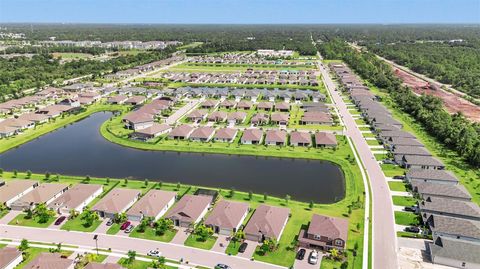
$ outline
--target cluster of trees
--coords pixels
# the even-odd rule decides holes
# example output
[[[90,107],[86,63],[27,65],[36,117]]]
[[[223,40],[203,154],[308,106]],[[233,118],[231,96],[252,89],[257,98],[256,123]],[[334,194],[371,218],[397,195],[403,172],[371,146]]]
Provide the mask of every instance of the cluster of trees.
[[[325,58],[330,59],[340,59],[345,62],[362,77],[368,80],[377,87],[387,90],[392,98],[395,105],[415,118],[428,132],[431,135],[466,159],[473,166],[480,166],[480,125],[477,123],[473,123],[460,114],[451,115],[444,110],[442,101],[439,98],[431,96],[417,96],[411,92],[411,90],[402,86],[400,82],[393,73],[392,69],[385,63],[370,53],[356,51],[343,41],[339,39],[334,39],[330,41],[322,44],[318,47]]]
[[[173,49],[167,49],[163,51],[155,51],[117,57],[104,62],[92,60],[81,60],[69,62],[61,64],[59,60],[54,58],[49,54],[41,54],[33,56],[31,59],[26,57],[16,57],[9,59],[0,58],[0,102],[5,95],[13,95],[13,97],[18,97],[22,96],[21,91],[25,89],[34,88],[39,88],[49,84],[59,84],[64,80],[89,74],[100,75],[111,71],[115,72],[119,70],[128,68],[166,58],[172,53]]]
[[[380,45],[372,44],[368,46],[369,50],[397,63],[405,66],[416,72],[426,75],[446,84],[452,84],[454,88],[475,97],[480,97],[480,44],[478,45],[439,43],[401,43],[393,45]]]
[[[4,54],[23,54],[30,53],[34,54],[63,53],[85,53],[95,55],[99,55],[105,53],[106,49],[102,48],[94,47],[83,47],[61,46],[22,46],[24,47],[16,46],[12,46],[14,47],[9,47],[4,50]],[[117,49],[109,49],[113,51],[117,51]]]

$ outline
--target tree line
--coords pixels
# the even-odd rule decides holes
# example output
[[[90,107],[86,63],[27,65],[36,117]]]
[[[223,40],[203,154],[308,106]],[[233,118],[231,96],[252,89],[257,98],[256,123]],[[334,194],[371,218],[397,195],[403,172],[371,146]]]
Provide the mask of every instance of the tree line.
[[[443,107],[442,100],[436,97],[424,95],[420,96],[415,95],[409,88],[402,86],[401,82],[394,74],[390,66],[378,58],[374,54],[367,52],[359,52],[350,47],[347,43],[340,39],[334,39],[319,45],[319,50],[326,59],[340,59],[347,63],[355,72],[376,86],[387,91],[393,100],[395,106],[409,114],[422,125],[429,134],[448,147],[456,151],[460,156],[464,157],[467,162],[476,167],[480,167],[480,124],[471,122],[459,113],[452,115],[447,112]]]

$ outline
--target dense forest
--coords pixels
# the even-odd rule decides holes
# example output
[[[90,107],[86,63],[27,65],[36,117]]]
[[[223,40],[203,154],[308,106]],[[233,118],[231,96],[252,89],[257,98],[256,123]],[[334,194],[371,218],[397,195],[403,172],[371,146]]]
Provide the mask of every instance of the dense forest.
[[[9,47],[5,49],[5,54],[23,54],[27,53],[38,54],[47,53],[45,54],[52,53],[86,53],[94,55],[99,55],[105,53],[106,49],[105,48],[91,47],[83,47],[61,46],[24,46],[22,47]],[[116,51],[118,50],[113,48],[109,51]]]
[[[396,106],[400,109],[409,114],[422,124],[428,133],[449,147],[455,150],[471,164],[475,166],[480,166],[480,125],[472,123],[466,119],[460,114],[451,115],[444,110],[442,101],[436,97],[428,96],[417,96],[409,89],[402,86],[399,80],[395,76],[391,68],[385,63],[377,58],[371,53],[360,53],[350,47],[343,40],[337,39],[330,40],[332,41],[322,43],[318,48],[326,59],[341,59],[345,62],[362,77],[366,79],[378,87],[388,91]]]
[[[466,93],[474,97],[480,97],[480,47],[462,43],[457,44],[441,43],[402,43],[391,45],[380,45],[372,44],[368,46],[369,50],[397,63],[406,66],[414,71],[428,76],[446,84],[452,84],[455,89]]]
[[[146,53],[140,53],[136,55],[130,55],[117,57],[103,62],[92,60],[81,60],[69,62],[61,64],[59,60],[54,58],[49,54],[43,53],[32,57],[31,59],[26,57],[16,57],[9,59],[0,58],[0,99],[2,99],[7,95],[12,95],[16,97],[21,95],[21,91],[25,89],[42,87],[48,84],[56,83],[60,83],[64,80],[89,74],[98,75],[103,73],[131,67],[166,58],[171,54],[174,48],[161,51],[154,51]]]

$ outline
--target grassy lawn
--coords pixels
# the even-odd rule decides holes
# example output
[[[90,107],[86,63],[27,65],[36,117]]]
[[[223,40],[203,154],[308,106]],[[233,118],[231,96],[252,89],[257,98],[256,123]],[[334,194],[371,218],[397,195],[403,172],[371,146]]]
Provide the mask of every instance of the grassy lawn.
[[[95,220],[91,226],[86,226],[86,222],[81,218],[83,213],[73,219],[68,220],[61,228],[63,230],[71,231],[92,232],[96,230],[97,228],[102,222],[101,220]]]
[[[239,248],[241,244],[241,242],[238,242],[231,240],[227,247],[225,251],[226,254],[233,255],[237,255],[238,253]]]
[[[388,184],[391,191],[407,192],[406,184],[402,182],[396,181],[389,181]]]
[[[113,235],[117,234],[120,230],[121,225],[116,223],[115,223],[107,230],[107,234],[112,235]]]
[[[390,177],[404,175],[406,171],[405,169],[400,167],[401,166],[390,164],[381,164],[381,167],[386,177]]]
[[[86,53],[52,53],[52,56],[55,58],[61,58],[65,60],[72,60],[85,59],[92,58],[93,56],[93,55]]]
[[[129,264],[127,261],[127,258],[121,258],[117,263],[128,269],[146,269],[151,268],[151,262],[142,261],[136,260]],[[177,269],[177,267],[167,266],[164,268],[169,269]]]
[[[366,140],[368,145],[375,146],[377,146],[381,144],[377,141],[379,140]]]
[[[210,236],[206,241],[201,241],[199,237],[195,235],[191,234],[186,240],[184,243],[184,245],[188,246],[202,249],[209,250],[212,248],[215,243],[217,239],[218,238],[214,236]]]
[[[430,235],[423,235],[421,234],[408,232],[400,231],[401,232],[397,232],[397,237],[415,238],[425,239],[429,239],[432,240],[432,236]]]
[[[331,259],[328,259],[324,257],[321,262],[320,269],[336,269],[340,268],[341,264],[341,262],[335,261]]]
[[[4,217],[5,215],[9,213],[9,210],[7,209],[3,209],[5,210],[0,210],[0,219]]]
[[[396,196],[392,196],[393,204],[399,206],[412,206],[416,204],[417,202],[417,200],[416,199],[412,197]]]
[[[169,242],[173,239],[177,232],[177,230],[170,231],[166,231],[164,235],[157,235],[155,234],[155,230],[151,228],[147,228],[144,233],[137,232],[137,228],[136,228],[131,232],[130,237],[140,238],[145,239],[158,241],[165,242]]]
[[[38,217],[34,217],[30,219],[25,218],[26,216],[27,215],[22,213],[17,216],[12,220],[9,223],[9,225],[13,225],[24,226],[42,228],[46,228],[50,226],[56,219],[56,217],[50,217],[48,221],[44,223],[39,223],[38,221]]]
[[[376,135],[375,134],[371,132],[366,132],[368,133],[362,133],[362,136],[365,137],[376,137]]]
[[[420,225],[420,216],[410,212],[407,212],[395,211],[395,223],[401,225],[412,226],[416,226]]]
[[[374,156],[377,161],[381,161],[387,159],[388,159],[388,155],[384,153],[380,153],[378,154],[374,154]],[[377,149],[372,149],[372,151],[377,151]],[[380,151],[384,149],[378,149]]]

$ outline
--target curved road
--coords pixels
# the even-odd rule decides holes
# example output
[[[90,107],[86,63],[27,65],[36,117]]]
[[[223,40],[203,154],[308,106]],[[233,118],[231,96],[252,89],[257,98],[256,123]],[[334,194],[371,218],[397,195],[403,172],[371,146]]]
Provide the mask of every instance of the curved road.
[[[283,267],[251,260],[235,256],[229,256],[223,253],[216,252],[198,249],[170,243],[166,243],[123,236],[102,234],[98,236],[98,248],[102,249],[106,249],[110,248],[124,252],[130,250],[134,250],[140,254],[146,254],[149,250],[158,249],[166,258],[179,260],[182,259],[191,263],[206,266],[213,268],[218,263],[223,263],[228,265],[235,269],[278,269]],[[88,247],[95,249],[95,242],[93,239],[94,233],[89,233],[49,229],[15,226],[6,225],[0,224],[0,238],[13,239],[19,240],[26,238],[30,241],[44,242],[49,243],[53,241],[60,242],[65,245],[70,245]]]
[[[335,91],[336,87],[328,72],[320,62],[319,67],[326,86],[343,120],[346,130],[345,134],[350,137],[356,148],[359,156],[364,166],[369,177],[373,203],[372,218],[372,267],[379,269],[394,269],[398,268],[397,255],[397,240],[394,226],[395,226],[392,200],[387,182],[379,164],[378,164],[367,143],[349,112],[345,103],[338,91]]]

